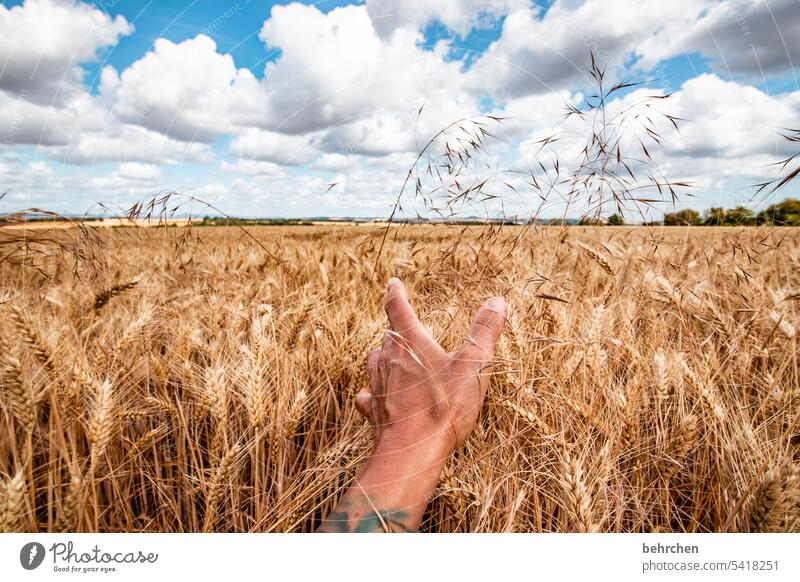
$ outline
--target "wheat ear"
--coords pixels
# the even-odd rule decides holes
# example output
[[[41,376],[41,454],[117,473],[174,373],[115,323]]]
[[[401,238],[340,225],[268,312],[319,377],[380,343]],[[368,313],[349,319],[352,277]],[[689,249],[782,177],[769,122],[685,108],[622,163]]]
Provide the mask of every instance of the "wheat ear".
[[[7,533],[18,532],[22,530],[25,511],[26,485],[24,473],[21,469],[14,477],[3,484],[0,493],[0,532]]]
[[[218,519],[219,509],[223,496],[225,488],[229,486],[231,480],[234,474],[236,461],[241,449],[238,444],[226,451],[214,473],[209,488],[206,499],[206,509],[204,517],[203,532],[211,532],[215,529]]]

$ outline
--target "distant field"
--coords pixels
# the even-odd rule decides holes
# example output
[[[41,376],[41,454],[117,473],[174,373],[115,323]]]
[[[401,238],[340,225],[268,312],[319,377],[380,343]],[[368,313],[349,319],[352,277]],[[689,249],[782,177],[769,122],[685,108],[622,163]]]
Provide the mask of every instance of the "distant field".
[[[638,228],[407,227],[390,229],[380,256],[383,228],[318,225],[311,227],[256,227],[248,238],[239,228],[103,230],[91,266],[79,266],[77,279],[69,252],[30,258],[36,264],[0,263],[0,423],[0,527],[10,531],[312,531],[346,488],[369,449],[369,434],[353,404],[354,395],[367,381],[364,356],[379,343],[386,323],[382,305],[386,280],[394,274],[403,278],[422,320],[447,349],[461,344],[473,311],[488,295],[501,294],[510,302],[513,311],[498,350],[492,383],[478,428],[449,462],[422,526],[427,531],[800,531],[800,228]]]
[[[156,218],[150,220],[144,219],[108,218],[93,220],[33,220],[25,222],[12,222],[4,223],[0,220],[0,228],[19,230],[65,229],[76,228],[80,225],[102,228],[135,227],[152,228],[168,226],[208,226],[225,227],[225,219],[217,219],[209,222],[202,219],[175,218],[160,220]],[[323,226],[327,227],[344,226],[353,226],[372,227],[388,223],[381,220],[360,221],[334,220],[329,221],[317,220],[300,220],[286,219],[286,222],[302,222],[304,226]],[[276,224],[270,226],[288,226],[279,219],[272,219]],[[258,228],[262,225],[252,226],[243,224],[249,228]],[[262,219],[255,222],[270,221],[270,219]]]
[[[44,229],[55,228],[60,229],[75,228],[80,224],[102,228],[129,226],[149,227],[168,226],[184,226],[189,223],[189,219],[166,219],[160,222],[156,220],[149,221],[140,219],[134,220],[119,218],[109,218],[87,221],[75,220],[71,221],[63,220],[38,220],[6,224],[0,223],[0,228],[11,229]]]

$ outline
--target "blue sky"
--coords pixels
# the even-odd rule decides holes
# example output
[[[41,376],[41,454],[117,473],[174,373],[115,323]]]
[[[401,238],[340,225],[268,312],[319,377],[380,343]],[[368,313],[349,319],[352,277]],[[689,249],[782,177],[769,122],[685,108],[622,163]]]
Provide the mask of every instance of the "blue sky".
[[[152,193],[175,189],[208,200],[230,214],[251,216],[386,215],[421,144],[453,120],[489,113],[508,117],[469,174],[478,181],[503,169],[529,168],[556,155],[567,170],[586,141],[580,129],[563,120],[564,105],[577,104],[591,91],[585,69],[591,49],[606,69],[609,80],[650,80],[648,87],[622,90],[608,107],[618,111],[645,95],[672,92],[662,109],[685,120],[679,134],[670,132],[651,169],[663,178],[693,182],[679,204],[700,209],[712,205],[754,204],[748,185],[776,177],[772,164],[793,151],[776,136],[778,128],[800,126],[800,91],[795,63],[800,62],[800,15],[795,0],[693,0],[626,2],[619,0],[560,0],[532,3],[525,0],[380,0],[291,3],[244,0],[236,2],[27,0],[0,2],[0,104],[5,114],[0,126],[0,189],[8,192],[0,211],[37,206],[78,214],[106,201],[123,208]],[[504,188],[507,181],[489,180],[508,212],[559,216],[568,209],[557,195],[541,209],[533,192],[517,194]],[[552,133],[570,137],[544,153],[537,150],[535,140]],[[497,214],[497,203],[461,208],[467,214]],[[588,203],[577,196],[567,213],[583,213]],[[425,211],[417,200],[407,206]],[[635,132],[623,139],[636,144]],[[798,195],[793,185],[783,195]]]

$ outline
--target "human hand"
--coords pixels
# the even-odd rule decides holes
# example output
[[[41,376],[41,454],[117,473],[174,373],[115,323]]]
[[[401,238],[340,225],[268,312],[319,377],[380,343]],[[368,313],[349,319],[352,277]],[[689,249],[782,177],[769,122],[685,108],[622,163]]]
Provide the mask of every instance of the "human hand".
[[[464,442],[474,427],[487,391],[493,353],[508,315],[508,304],[501,298],[490,298],[476,313],[465,342],[457,351],[447,353],[432,337],[420,322],[409,302],[405,287],[399,279],[393,277],[388,284],[386,309],[391,328],[385,332],[381,347],[370,352],[368,358],[370,386],[359,391],[355,403],[359,411],[368,419],[374,430],[376,450],[385,452],[402,449],[432,448],[445,455]]]
[[[374,450],[355,477],[352,485],[316,531],[325,532],[418,531],[428,501],[450,453],[466,439],[475,424],[488,387],[493,352],[508,315],[508,304],[498,297],[488,300],[476,314],[464,344],[456,352],[446,353],[422,325],[409,303],[405,288],[399,278],[389,280],[386,308],[391,328],[385,332],[381,348],[371,351],[368,356],[370,386],[357,394],[356,406],[372,425],[375,437]]]

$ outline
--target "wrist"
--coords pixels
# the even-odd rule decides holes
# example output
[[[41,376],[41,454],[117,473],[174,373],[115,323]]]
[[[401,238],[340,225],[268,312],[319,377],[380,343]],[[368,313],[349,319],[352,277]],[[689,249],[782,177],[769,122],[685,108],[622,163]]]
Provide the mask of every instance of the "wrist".
[[[364,471],[368,476],[366,483],[383,485],[392,484],[397,485],[401,482],[412,483],[415,490],[419,486],[435,487],[446,462],[453,450],[441,439],[437,438],[421,439],[410,441],[401,435],[396,438],[390,433],[382,435],[376,442]]]
[[[428,426],[422,426],[408,422],[391,424],[377,435],[373,448],[373,454],[391,455],[397,458],[406,457],[428,459],[438,457],[447,458],[457,447],[456,438],[451,428]]]

